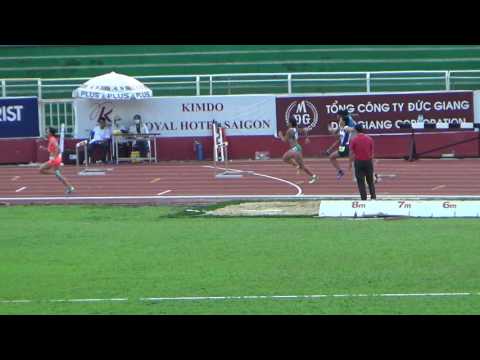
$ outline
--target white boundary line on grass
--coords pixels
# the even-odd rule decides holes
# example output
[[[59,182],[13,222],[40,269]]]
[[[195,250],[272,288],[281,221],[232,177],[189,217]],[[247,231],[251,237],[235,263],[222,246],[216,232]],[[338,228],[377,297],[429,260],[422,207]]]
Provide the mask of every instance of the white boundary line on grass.
[[[0,201],[37,201],[86,200],[176,200],[193,200],[197,199],[206,200],[225,200],[232,199],[255,200],[311,200],[359,200],[359,195],[341,195],[327,194],[309,195],[302,194],[298,195],[197,195],[153,196],[149,195],[145,196],[62,196],[28,197],[0,197]],[[420,194],[414,195],[410,194],[406,195],[388,195],[376,194],[380,198],[376,201],[401,199],[403,200],[412,199],[419,200],[423,199],[432,200],[451,200],[455,199],[462,200],[480,200],[480,195],[424,195]]]
[[[327,294],[305,295],[256,295],[234,296],[200,296],[166,297],[142,297],[137,299],[137,301],[144,302],[177,301],[199,301],[222,300],[226,301],[231,300],[295,300],[310,299],[333,298],[360,298],[395,297],[438,297],[473,296],[480,296],[480,292],[439,292],[437,293],[398,293],[348,294]],[[0,300],[0,304],[15,304],[46,303],[74,303],[117,302],[128,302],[129,298],[86,298],[84,299],[64,299],[42,300]]]
[[[128,301],[128,298],[111,298],[109,299],[66,299],[50,300],[47,302],[115,302]]]
[[[308,295],[265,295],[243,296],[220,296],[212,297],[214,296],[196,297],[169,297],[147,298],[140,298],[141,301],[167,301],[190,300],[196,301],[205,300],[263,300],[261,299],[270,300],[308,299],[325,298],[344,298],[367,297],[369,298],[374,297],[407,297],[448,296],[463,296],[480,295],[480,293],[475,293],[460,292],[456,293],[424,293],[394,294],[395,293],[387,294],[330,294]]]

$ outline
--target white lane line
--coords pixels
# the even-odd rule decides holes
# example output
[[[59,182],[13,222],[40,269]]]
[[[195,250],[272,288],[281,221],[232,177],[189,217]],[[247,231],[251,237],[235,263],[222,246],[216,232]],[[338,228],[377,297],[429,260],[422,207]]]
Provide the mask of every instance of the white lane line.
[[[167,190],[163,192],[157,194],[157,196],[160,196],[168,193],[172,191],[173,190]]]
[[[153,53],[132,53],[120,54],[116,53],[104,54],[59,55],[27,56],[10,56],[0,57],[0,61],[13,60],[56,59],[83,58],[103,58],[150,57],[187,56],[208,55],[229,55],[252,54],[298,53],[321,53],[356,52],[402,52],[423,51],[436,52],[441,51],[480,50],[480,46],[449,46],[427,47],[386,47],[377,46],[373,47],[364,47],[354,48],[350,47],[338,48],[293,49],[283,49],[259,50],[255,49],[249,50],[239,50],[207,51],[177,52]]]
[[[0,201],[54,201],[75,200],[79,201],[90,200],[165,200],[169,199],[182,200],[192,200],[196,199],[209,200],[240,199],[250,200],[261,199],[267,199],[296,200],[300,199],[305,200],[342,200],[359,199],[358,195],[325,194],[309,195],[302,194],[301,195],[249,195],[195,195],[155,196],[75,196],[67,197],[63,196],[41,197],[0,197]],[[404,200],[419,200],[423,199],[434,200],[441,200],[446,199],[451,200],[455,199],[460,200],[480,200],[480,195],[424,195],[420,194],[414,195],[410,194],[400,195],[382,195],[382,197],[376,201],[401,199]]]
[[[294,196],[298,196],[302,195],[303,191],[298,185],[289,181],[271,176],[263,174],[258,173],[253,171],[247,171],[229,168],[230,169],[219,167],[216,168],[223,170],[227,170],[237,172],[244,172],[253,175],[263,177],[282,182],[286,183],[296,188],[298,193]],[[216,169],[214,168],[216,167],[208,165],[203,166],[203,167]]]
[[[472,296],[480,296],[480,292],[439,292],[435,293],[378,293],[328,294],[298,295],[254,295],[232,296],[192,296],[170,297],[141,297],[136,300],[142,302],[150,301],[150,302],[173,301],[202,301],[221,300],[225,301],[232,300],[296,300],[309,299],[340,298],[365,298],[388,297],[449,297]],[[74,303],[115,302],[125,302],[130,300],[127,298],[88,298],[84,299],[65,299],[43,300],[0,300],[0,304],[19,303],[17,304],[28,303],[39,303],[43,302],[58,303]]]
[[[28,188],[25,186],[20,188],[14,191],[17,193],[20,192]]]
[[[431,189],[433,191],[438,190],[442,188],[444,188],[447,186],[445,185],[439,185]]]

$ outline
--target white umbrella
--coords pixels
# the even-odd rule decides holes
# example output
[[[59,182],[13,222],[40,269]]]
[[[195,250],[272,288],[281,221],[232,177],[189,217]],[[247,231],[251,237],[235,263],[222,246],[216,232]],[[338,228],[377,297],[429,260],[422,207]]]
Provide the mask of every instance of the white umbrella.
[[[81,85],[80,87],[73,91],[72,96],[76,98],[97,99],[120,100],[143,99],[152,97],[153,95],[152,91],[139,81],[132,77],[112,72],[110,73],[93,78]]]

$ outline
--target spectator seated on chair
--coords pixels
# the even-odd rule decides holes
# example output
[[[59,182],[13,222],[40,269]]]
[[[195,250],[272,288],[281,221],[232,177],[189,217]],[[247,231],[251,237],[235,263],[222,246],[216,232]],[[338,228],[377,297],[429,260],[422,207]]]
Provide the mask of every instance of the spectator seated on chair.
[[[99,125],[95,127],[92,131],[90,140],[88,146],[88,152],[94,160],[96,150],[100,148],[102,155],[102,160],[105,164],[106,162],[107,153],[110,151],[111,139],[111,128],[107,127],[104,119],[101,119],[98,121]]]
[[[148,128],[143,122],[140,115],[136,114],[133,119],[135,123],[130,127],[129,132],[131,134],[149,134]],[[146,158],[149,151],[150,153],[150,144],[148,140],[143,139],[133,140],[132,149],[140,152],[140,157]]]

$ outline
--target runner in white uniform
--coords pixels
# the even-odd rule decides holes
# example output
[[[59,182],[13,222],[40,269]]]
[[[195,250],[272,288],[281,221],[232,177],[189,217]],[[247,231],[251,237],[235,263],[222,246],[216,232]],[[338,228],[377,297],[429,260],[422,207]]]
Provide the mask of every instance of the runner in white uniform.
[[[279,137],[285,142],[288,142],[290,148],[283,156],[283,161],[290,164],[300,170],[304,171],[310,178],[309,183],[312,184],[318,180],[318,176],[313,174],[308,168],[306,168],[303,161],[302,148],[298,142],[299,132],[303,132],[307,134],[305,130],[297,128],[297,124],[296,120],[292,118],[289,122],[289,127],[285,135],[285,137],[281,131],[278,132]],[[307,136],[306,141],[308,144],[309,140]]]

